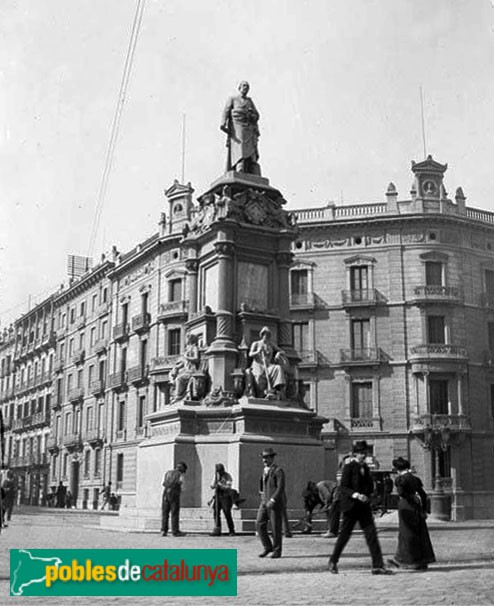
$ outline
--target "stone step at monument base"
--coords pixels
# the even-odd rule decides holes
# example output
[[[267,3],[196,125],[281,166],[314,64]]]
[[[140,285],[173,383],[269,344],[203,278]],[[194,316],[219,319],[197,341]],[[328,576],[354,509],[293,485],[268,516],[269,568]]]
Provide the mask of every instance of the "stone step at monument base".
[[[100,528],[111,530],[145,532],[161,532],[161,514],[160,510],[150,509],[145,511],[128,508],[120,511],[118,516],[105,517],[100,520]],[[199,507],[195,508],[180,508],[180,529],[185,532],[193,532],[208,533],[212,531],[214,525],[213,518],[213,510],[208,507]],[[242,509],[232,509],[232,515],[237,533],[254,533],[257,509]],[[288,509],[288,515],[290,526],[294,532],[301,531],[303,526],[297,524],[304,514],[303,510]],[[313,532],[326,532],[326,521],[325,517],[320,516],[313,519]],[[222,527],[224,533],[228,530],[222,514]]]

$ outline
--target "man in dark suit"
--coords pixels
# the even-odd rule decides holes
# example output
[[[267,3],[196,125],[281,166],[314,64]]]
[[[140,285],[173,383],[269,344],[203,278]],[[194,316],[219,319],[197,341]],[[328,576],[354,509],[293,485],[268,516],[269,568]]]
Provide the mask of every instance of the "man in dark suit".
[[[369,450],[368,443],[364,440],[356,442],[353,446],[353,456],[343,468],[340,486],[340,504],[343,520],[341,530],[335,545],[333,553],[329,561],[329,571],[334,574],[338,573],[337,564],[341,554],[349,539],[357,520],[363,531],[372,559],[372,574],[394,574],[391,570],[385,568],[381,549],[371,509],[370,498],[373,491],[373,480],[369,468],[364,461]]]
[[[273,462],[276,455],[272,448],[268,447],[263,450],[260,456],[262,457],[264,465],[263,473],[260,478],[260,492],[261,500],[257,516],[256,524],[256,528],[264,549],[259,555],[259,557],[266,557],[269,553],[271,558],[280,558],[282,551],[282,529],[283,509],[286,503],[285,484],[285,472]],[[272,542],[269,536],[267,527],[270,520],[273,535]]]
[[[169,519],[171,513],[171,527],[173,536],[178,537],[186,535],[179,530],[180,498],[184,481],[184,475],[187,470],[187,465],[183,462],[178,462],[174,470],[169,470],[165,473],[162,484],[164,488],[162,498],[162,536],[167,536],[169,525]]]

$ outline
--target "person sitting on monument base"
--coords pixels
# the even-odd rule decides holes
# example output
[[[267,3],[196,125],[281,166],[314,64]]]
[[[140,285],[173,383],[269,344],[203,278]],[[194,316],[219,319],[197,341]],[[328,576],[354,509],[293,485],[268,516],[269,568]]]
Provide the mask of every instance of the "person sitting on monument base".
[[[261,329],[260,333],[261,339],[253,342],[248,355],[252,358],[252,363],[250,368],[246,370],[247,386],[247,391],[249,395],[271,399],[286,399],[286,379],[285,370],[289,365],[288,360],[284,352],[275,344],[271,340],[271,330],[266,326]]]
[[[169,377],[174,383],[174,393],[171,402],[173,404],[189,396],[191,400],[194,396],[192,383],[194,374],[198,372],[200,361],[200,351],[198,345],[198,336],[190,333],[187,340],[187,346],[183,355],[176,363],[170,372]]]

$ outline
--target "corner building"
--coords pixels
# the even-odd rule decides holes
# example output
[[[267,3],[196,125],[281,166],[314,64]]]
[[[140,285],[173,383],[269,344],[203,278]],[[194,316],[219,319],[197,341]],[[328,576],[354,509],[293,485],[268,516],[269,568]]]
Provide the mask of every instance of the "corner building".
[[[432,496],[432,511],[446,519],[488,518],[494,516],[494,478],[491,468],[494,440],[494,214],[466,206],[463,191],[458,187],[454,200],[448,198],[443,181],[447,167],[428,157],[424,162],[412,163],[413,181],[410,200],[399,200],[394,184],[389,184],[385,201],[376,204],[329,206],[295,211],[301,233],[293,248],[297,258],[291,269],[291,309],[295,345],[302,359],[300,370],[312,405],[318,413],[331,419],[325,431],[327,476],[355,439],[367,439],[382,470],[390,470],[393,457],[408,457]]]

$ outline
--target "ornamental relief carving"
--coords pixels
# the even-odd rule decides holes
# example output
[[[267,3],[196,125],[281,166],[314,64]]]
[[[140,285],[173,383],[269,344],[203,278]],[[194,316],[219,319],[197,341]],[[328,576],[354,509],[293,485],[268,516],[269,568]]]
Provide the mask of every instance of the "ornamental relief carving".
[[[275,192],[250,188],[235,193],[231,185],[225,185],[219,190],[208,193],[198,199],[199,206],[195,211],[193,217],[186,230],[196,234],[200,233],[216,222],[227,219],[253,225],[282,229],[294,228],[296,224],[295,214],[285,211],[282,207],[286,202],[281,195]]]
[[[154,269],[154,263],[149,262],[143,265],[142,265],[135,270],[123,279],[123,285],[127,286],[131,284],[144,276],[151,274]]]

